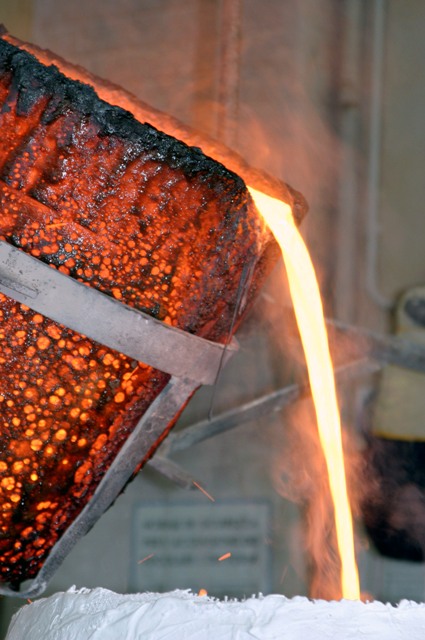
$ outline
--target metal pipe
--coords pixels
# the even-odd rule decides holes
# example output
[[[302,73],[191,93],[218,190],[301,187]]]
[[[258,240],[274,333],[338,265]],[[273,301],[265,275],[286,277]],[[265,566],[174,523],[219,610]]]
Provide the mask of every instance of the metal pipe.
[[[341,141],[339,148],[340,168],[339,172],[340,176],[338,192],[339,200],[337,224],[337,268],[335,274],[335,303],[337,316],[347,322],[354,322],[356,318],[356,285],[358,249],[359,180],[358,159],[359,153],[358,144],[360,125],[360,96],[362,47],[361,43],[363,4],[357,0],[344,0],[341,15],[342,24],[341,31],[343,35],[341,39],[341,72],[338,96],[338,128]]]
[[[219,108],[217,137],[224,143],[232,148],[235,146],[237,135],[238,110],[239,106],[239,89],[241,22],[241,0],[221,0],[220,9],[220,37],[218,95],[218,102]]]
[[[384,295],[380,289],[378,275],[378,256],[380,232],[379,211],[379,203],[381,168],[382,118],[384,58],[385,30],[386,24],[385,20],[386,0],[374,0],[373,7],[373,41],[371,71],[371,99],[370,122],[370,144],[367,177],[367,199],[366,208],[367,216],[366,225],[367,229],[366,258],[366,290],[370,298],[382,309],[390,310],[394,303]]]

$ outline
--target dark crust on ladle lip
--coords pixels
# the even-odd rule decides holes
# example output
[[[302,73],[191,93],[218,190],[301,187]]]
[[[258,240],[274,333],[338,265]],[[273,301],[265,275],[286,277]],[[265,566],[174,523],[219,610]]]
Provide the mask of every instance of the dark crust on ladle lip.
[[[94,118],[100,128],[99,135],[114,135],[127,140],[135,146],[134,151],[148,147],[158,155],[156,159],[166,161],[171,168],[181,169],[189,177],[196,175],[202,179],[209,180],[211,175],[219,174],[229,177],[243,189],[243,182],[239,176],[203,153],[199,148],[191,147],[189,152],[186,144],[160,131],[148,123],[139,123],[130,112],[101,100],[91,86],[68,78],[53,65],[47,67],[39,62],[34,56],[23,50],[17,50],[15,46],[0,38],[0,70],[10,72],[17,92],[17,114],[26,116],[43,97],[50,98],[54,95],[42,117],[42,122],[47,124],[58,118],[68,109],[70,105],[82,115],[88,115]]]
[[[241,178],[247,184],[274,197],[279,198],[291,206],[296,223],[300,224],[307,213],[309,208],[306,200],[301,193],[283,181],[254,166],[237,153],[217,140],[184,124],[172,116],[156,109],[121,87],[91,73],[81,66],[72,64],[62,58],[53,52],[19,40],[9,35],[4,26],[0,24],[0,33],[11,43],[28,51],[57,65],[64,73],[81,80],[90,86],[94,86],[100,97],[107,96],[107,102],[119,105],[134,115],[140,122],[149,123],[154,127],[191,146],[200,149],[208,156],[219,162]]]

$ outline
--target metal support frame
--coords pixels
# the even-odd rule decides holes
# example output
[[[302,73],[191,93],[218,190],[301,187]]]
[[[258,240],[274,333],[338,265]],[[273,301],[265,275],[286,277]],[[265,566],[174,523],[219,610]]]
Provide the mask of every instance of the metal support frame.
[[[164,372],[181,378],[193,380],[198,384],[213,384],[220,369],[237,349],[235,341],[225,346],[196,336],[166,324],[142,312],[128,306],[68,276],[5,242],[0,240],[0,291],[10,297],[51,319],[110,348]]]
[[[34,580],[24,583],[22,590],[16,591],[6,587],[0,587],[0,594],[17,597],[30,598],[40,595],[45,589],[49,581],[74,546],[93,526],[106,510],[115,500],[131,477],[140,461],[147,454],[163,432],[166,427],[194,391],[195,387],[193,382],[172,377],[168,384],[154,401],[139,421],[134,430],[121,449],[99,484],[94,494],[81,512],[52,548],[46,560]]]
[[[20,592],[0,586],[0,594],[18,596],[25,598],[37,596],[44,591],[47,583],[76,542],[83,537],[116,498],[130,478],[141,459],[146,456],[165,428],[200,383],[213,383],[221,366],[237,350],[235,341],[228,347],[193,336],[154,319],[68,277],[0,240],[0,291],[48,317],[101,343],[171,374],[170,381],[142,417],[103,478],[89,502],[52,549],[36,578]],[[250,421],[262,418],[267,414],[280,412],[288,405],[309,394],[309,387],[294,384],[278,390],[208,420],[204,420],[168,437],[159,448],[157,454],[148,464],[173,481],[187,488],[196,486],[194,479],[167,456]],[[368,374],[378,371],[383,363],[390,363],[425,373],[425,346],[410,343],[398,337],[386,336],[331,320],[327,324],[342,336],[354,339],[357,353],[353,360],[337,368],[335,372],[338,379]]]
[[[236,341],[223,345],[200,338],[165,324],[67,276],[5,242],[0,240],[0,291],[43,315],[122,353],[171,375],[170,381],[145,412],[108,469],[88,503],[53,547],[35,579],[26,583],[20,592],[0,586],[0,594],[25,598],[40,595],[56,570],[79,539],[85,535],[117,497],[133,474],[140,461],[144,459],[170,423],[200,384],[214,384],[220,369],[237,350]],[[169,472],[170,463],[165,465]]]
[[[180,431],[171,434],[159,447],[155,456],[148,464],[160,473],[184,488],[196,488],[195,482],[186,471],[174,463],[169,457],[176,453],[248,422],[263,419],[267,416],[280,413],[287,407],[310,394],[310,389],[308,385],[291,384],[228,411],[219,414],[210,419],[202,420]],[[335,375],[337,382],[358,378],[376,373],[386,364],[391,364],[415,371],[425,373],[425,345],[413,344],[406,340],[395,336],[383,335],[363,328],[355,327],[328,318],[327,323],[341,338],[350,339],[355,346],[352,360],[335,368]]]

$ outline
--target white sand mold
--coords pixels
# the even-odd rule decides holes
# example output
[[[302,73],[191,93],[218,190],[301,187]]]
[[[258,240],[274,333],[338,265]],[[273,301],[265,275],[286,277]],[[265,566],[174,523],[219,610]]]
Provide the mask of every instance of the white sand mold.
[[[102,588],[78,590],[74,588],[24,606],[13,617],[6,640],[218,640],[369,640],[425,640],[425,605],[403,600],[398,606],[378,602],[364,603],[353,601],[330,602],[297,597],[291,599],[278,595],[252,597],[242,601],[232,600],[220,600],[180,590],[167,593],[149,593],[121,595]]]

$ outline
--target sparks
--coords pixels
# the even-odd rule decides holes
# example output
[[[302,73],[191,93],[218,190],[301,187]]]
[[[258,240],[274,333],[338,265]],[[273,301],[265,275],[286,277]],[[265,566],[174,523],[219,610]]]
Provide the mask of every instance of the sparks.
[[[215,500],[199,483],[194,480],[193,481],[193,485],[205,495],[210,501],[215,502]]]
[[[313,400],[315,407],[320,440],[327,466],[331,495],[333,501],[337,543],[341,561],[341,585],[343,598],[356,600],[360,598],[359,576],[355,557],[352,515],[348,497],[343,453],[340,418],[336,394],[335,383],[319,288],[310,256],[302,238],[294,222],[290,206],[285,203],[249,187],[247,187],[256,205],[281,248],[288,277],[291,295],[305,355]]]
[[[152,558],[155,554],[153,552],[142,559],[138,561],[138,564],[141,564]]]
[[[231,552],[227,552],[218,558],[219,563],[220,562],[229,559],[231,556],[232,555]]]

